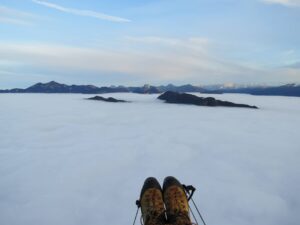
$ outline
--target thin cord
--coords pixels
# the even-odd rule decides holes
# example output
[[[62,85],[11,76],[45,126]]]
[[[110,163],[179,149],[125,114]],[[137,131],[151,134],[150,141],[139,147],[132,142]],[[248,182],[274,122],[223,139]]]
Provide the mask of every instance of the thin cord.
[[[204,225],[206,225],[206,224],[198,208],[193,199],[194,198],[191,198],[192,202],[200,217]]]
[[[194,186],[189,186],[192,188],[192,192],[190,193],[188,189],[188,186],[184,185],[183,186],[185,191],[188,196],[188,200],[192,200],[192,202],[194,206],[197,211],[198,214],[202,221],[204,225],[206,225],[206,224],[199,210],[192,197],[194,192],[196,189],[192,187]],[[198,225],[199,225],[196,219],[195,218],[194,214],[190,206],[190,210],[195,220],[195,223],[196,221]]]
[[[189,206],[190,211],[193,217],[193,218],[197,225],[199,225],[198,221],[197,220],[191,207]]]
[[[133,225],[135,225],[135,224],[139,210],[139,207],[138,207],[136,212],[134,220]]]

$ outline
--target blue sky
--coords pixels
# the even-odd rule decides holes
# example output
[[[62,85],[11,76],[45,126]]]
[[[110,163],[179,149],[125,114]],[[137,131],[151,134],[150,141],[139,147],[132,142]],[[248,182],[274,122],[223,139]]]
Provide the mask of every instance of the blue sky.
[[[66,83],[106,85],[141,85],[145,83],[158,84],[172,83],[177,84],[191,83],[196,84],[235,83],[244,84],[280,84],[300,81],[300,0],[105,0],[100,1],[92,0],[78,1],[72,0],[0,0],[0,88],[25,87],[39,81],[46,82],[52,80]]]

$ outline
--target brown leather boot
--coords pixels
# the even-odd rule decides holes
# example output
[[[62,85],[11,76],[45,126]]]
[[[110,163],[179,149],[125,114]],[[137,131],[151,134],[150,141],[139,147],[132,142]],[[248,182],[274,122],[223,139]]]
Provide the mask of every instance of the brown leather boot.
[[[166,207],[166,211],[168,223],[176,225],[191,225],[192,223],[189,214],[189,207],[187,197],[185,192],[181,184],[176,178],[170,176],[165,178],[163,186],[163,194],[164,202]]]
[[[165,211],[163,199],[161,186],[160,185],[156,179],[152,177],[150,177],[145,180],[144,185],[141,192],[140,199],[141,208],[144,225],[164,225],[166,222]]]

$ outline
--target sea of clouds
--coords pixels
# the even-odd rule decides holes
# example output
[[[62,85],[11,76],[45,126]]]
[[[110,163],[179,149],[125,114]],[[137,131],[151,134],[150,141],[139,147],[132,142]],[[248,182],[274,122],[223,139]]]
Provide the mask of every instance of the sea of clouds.
[[[178,178],[182,183],[194,185],[197,189],[194,199],[198,204],[208,225],[282,225],[297,225],[300,220],[300,135],[300,98],[280,97],[269,97],[231,94],[214,96],[219,99],[259,106],[259,110],[239,108],[215,108],[184,105],[166,104],[156,99],[157,95],[117,94],[104,95],[132,101],[131,103],[109,103],[83,100],[92,95],[60,94],[0,94],[0,225],[67,225],[132,224],[136,209],[135,201],[139,196],[144,180],[149,176],[155,176],[162,182],[165,176],[172,175]]]

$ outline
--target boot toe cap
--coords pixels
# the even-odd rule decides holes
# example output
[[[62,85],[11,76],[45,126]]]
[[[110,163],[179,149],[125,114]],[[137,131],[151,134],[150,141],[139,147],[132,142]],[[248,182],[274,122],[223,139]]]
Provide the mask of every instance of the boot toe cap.
[[[144,193],[147,189],[154,188],[161,190],[161,187],[159,183],[156,178],[152,177],[150,177],[146,179],[143,186],[141,193],[141,196],[139,197],[142,197]]]

